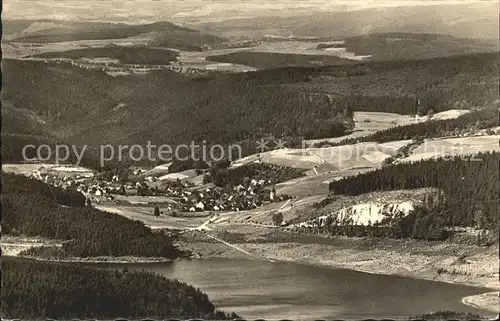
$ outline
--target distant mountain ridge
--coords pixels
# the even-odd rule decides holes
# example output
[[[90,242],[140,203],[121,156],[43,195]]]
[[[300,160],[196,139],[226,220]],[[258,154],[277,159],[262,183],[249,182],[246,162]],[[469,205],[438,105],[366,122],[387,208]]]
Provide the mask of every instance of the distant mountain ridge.
[[[183,27],[167,22],[160,22],[136,25],[120,23],[84,22],[74,22],[50,20],[33,21],[25,20],[4,20],[4,40],[15,42],[47,43],[86,40],[124,39],[133,37],[142,36],[146,38],[149,45],[153,46],[168,47],[186,50],[200,50],[201,45],[215,45],[227,41],[225,38],[219,37],[195,30]]]
[[[258,38],[266,35],[308,37],[349,37],[369,34],[394,32],[447,34],[461,38],[490,39],[499,40],[499,27],[498,2],[480,2],[478,3],[464,3],[378,7],[355,10],[328,7],[305,10],[307,6],[300,8],[291,6],[279,10],[265,4],[250,3],[246,6],[238,6],[230,3],[191,5],[191,9],[168,13],[168,8],[161,12],[150,13],[148,17],[134,18],[137,14],[133,12],[127,12],[127,23],[119,22],[110,15],[107,20],[103,17],[82,15],[77,19],[67,16],[67,20],[44,19],[40,14],[41,19],[11,19],[18,16],[4,13],[3,28],[5,39],[30,42],[48,42],[93,39],[127,38],[142,34],[159,33],[161,45],[162,35],[172,37],[187,36],[210,43],[223,41],[230,37],[239,37]],[[195,12],[204,12],[200,17],[190,17]],[[71,9],[62,7],[56,10],[63,12]],[[94,19],[105,21],[88,21]]]
[[[246,35],[250,37],[261,37],[265,35],[287,36],[342,37],[348,37],[376,33],[398,32],[447,34],[461,38],[490,39],[498,40],[499,34],[499,25],[498,3],[494,2],[476,4],[413,6],[406,6],[386,8],[374,8],[344,12],[317,12],[285,17],[277,16],[271,17],[267,16],[242,19],[227,19],[223,21],[192,23],[188,26],[204,31],[223,36],[235,36]]]

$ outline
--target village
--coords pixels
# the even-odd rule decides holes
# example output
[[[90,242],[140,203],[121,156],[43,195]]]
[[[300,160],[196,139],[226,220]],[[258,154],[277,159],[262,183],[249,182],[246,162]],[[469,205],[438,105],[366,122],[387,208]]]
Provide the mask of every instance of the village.
[[[277,195],[274,187],[275,181],[268,179],[243,177],[238,184],[228,183],[223,186],[217,186],[212,183],[203,182],[196,184],[188,180],[178,178],[161,180],[157,177],[149,175],[143,175],[148,171],[140,168],[131,168],[126,175],[104,175],[100,173],[88,173],[53,171],[42,166],[30,174],[31,177],[45,182],[51,186],[60,187],[64,189],[72,189],[82,193],[87,198],[87,203],[92,205],[113,204],[132,206],[138,204],[161,208],[161,215],[175,215],[180,212],[229,211],[241,211],[254,209],[270,203],[286,201],[292,197],[286,195]],[[131,202],[130,197],[141,198],[141,202]]]

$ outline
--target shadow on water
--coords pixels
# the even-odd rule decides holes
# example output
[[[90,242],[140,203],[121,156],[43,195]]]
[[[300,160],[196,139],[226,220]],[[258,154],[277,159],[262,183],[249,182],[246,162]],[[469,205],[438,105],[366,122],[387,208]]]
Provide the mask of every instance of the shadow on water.
[[[461,301],[463,297],[487,292],[492,290],[438,282],[400,277],[370,274],[349,270],[310,266],[287,262],[274,262],[254,260],[207,259],[205,260],[180,260],[168,263],[136,264],[107,264],[106,268],[135,269],[158,273],[170,278],[176,278],[200,288],[208,294],[211,300],[218,308],[235,312],[247,318],[307,318],[372,317],[403,317],[441,310],[450,310],[489,314],[484,311],[464,305]]]

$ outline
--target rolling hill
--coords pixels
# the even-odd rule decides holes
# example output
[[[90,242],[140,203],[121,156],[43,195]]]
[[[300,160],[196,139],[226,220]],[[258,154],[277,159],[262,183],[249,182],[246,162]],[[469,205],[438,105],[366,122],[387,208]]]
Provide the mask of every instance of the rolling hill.
[[[57,64],[15,60],[3,60],[4,83],[3,99],[34,114],[46,123],[44,127],[59,139],[72,144],[96,146],[100,144],[140,144],[144,146],[149,140],[154,144],[188,144],[192,141],[225,144],[258,139],[268,133],[308,139],[341,136],[345,133],[353,110],[400,113],[411,115],[415,113],[415,94],[419,97],[426,110],[442,111],[450,109],[479,108],[498,100],[498,53],[482,54],[419,60],[362,63],[323,67],[288,67],[236,74],[214,74],[202,76],[185,75],[165,70],[139,75],[112,77],[104,72]]]
[[[229,15],[224,19],[195,23],[189,26],[200,30],[223,36],[237,36],[260,37],[267,35],[288,36],[330,37],[331,38],[359,36],[374,33],[393,33],[391,32],[445,34],[463,38],[487,39],[498,40],[499,33],[498,26],[498,4],[494,2],[481,2],[483,3],[443,4],[416,6],[404,6],[369,8],[358,10],[333,10],[329,12],[325,10],[291,16],[281,16],[277,13],[273,16],[260,16],[248,14],[249,18],[228,19]]]
[[[12,27],[6,27],[4,41],[32,43],[43,43],[87,40],[122,39],[134,37],[138,37],[145,38],[150,46],[161,47],[167,47],[185,50],[192,50],[197,51],[201,50],[201,46],[205,44],[213,46],[226,41],[226,39],[179,26],[166,22],[160,22],[148,24],[134,25],[119,23],[83,22],[73,22],[49,20],[28,22],[30,21],[5,20],[4,25],[8,26],[12,24]]]
[[[347,52],[351,52],[358,56],[370,55],[370,60],[384,61],[407,59],[424,59],[440,57],[498,51],[499,49],[498,41],[494,40],[482,40],[463,38],[438,34],[412,33],[377,33],[359,36],[346,38],[344,46]]]
[[[170,50],[149,48],[138,46],[129,47],[113,45],[109,45],[105,47],[78,49],[59,52],[49,52],[31,56],[34,58],[43,58],[47,59],[56,58],[79,59],[84,58],[90,59],[95,58],[106,58],[116,60],[123,64],[166,65],[176,60],[178,53]]]
[[[29,61],[3,60],[4,81],[3,99],[32,112],[45,121],[49,130],[61,140],[74,144],[96,146],[100,144],[146,144],[149,139],[154,144],[189,144],[191,140],[224,143],[247,139],[259,134],[260,129],[279,135],[287,130],[293,134],[315,137],[344,135],[344,114],[343,107],[332,108],[325,100],[317,99],[311,100],[300,92],[279,85],[281,81],[268,78],[261,82],[257,75],[218,75],[206,78],[195,78],[165,70],[143,75],[113,77],[101,71],[83,69],[71,66]],[[290,82],[290,76],[285,75],[285,81]]]
[[[207,56],[205,60],[228,63],[240,64],[255,67],[260,69],[284,67],[297,66],[331,65],[340,65],[356,63],[355,61],[334,56],[324,55],[291,54],[267,52],[256,52],[243,51],[222,55]]]
[[[427,59],[498,51],[500,48],[497,41],[469,39],[436,34],[398,33],[380,33],[339,39],[323,38],[325,39],[268,38],[252,48],[246,48],[241,51],[207,56],[206,60],[219,62],[241,64],[259,68],[272,68],[288,66],[317,66],[350,64],[365,61],[387,61],[417,59]]]

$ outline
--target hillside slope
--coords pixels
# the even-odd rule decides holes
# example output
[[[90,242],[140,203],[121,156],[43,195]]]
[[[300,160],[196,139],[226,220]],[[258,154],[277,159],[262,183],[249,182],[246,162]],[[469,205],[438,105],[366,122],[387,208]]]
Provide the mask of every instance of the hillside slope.
[[[121,39],[140,36],[149,39],[149,45],[159,47],[168,47],[185,50],[191,50],[200,51],[203,44],[216,45],[225,41],[224,38],[215,36],[166,22],[161,22],[137,25],[94,22],[73,22],[49,20],[28,22],[30,21],[5,20],[3,24],[8,25],[13,24],[11,28],[7,27],[6,36],[4,40],[15,42],[36,43],[43,43],[88,40]]]
[[[73,59],[73,60],[85,58],[89,59],[96,58],[106,58],[116,60],[123,64],[142,64],[153,65],[157,64],[162,65],[167,65],[171,62],[176,60],[178,53],[174,51],[162,49],[156,49],[137,46],[128,47],[109,45],[105,47],[80,49],[57,52],[50,52],[33,55],[32,58],[42,58],[46,59],[61,58]]]
[[[247,139],[260,134],[261,130],[279,135],[288,130],[292,135],[316,137],[344,135],[344,119],[349,120],[342,107],[333,107],[324,99],[311,99],[300,91],[289,89],[279,84],[296,81],[290,74],[277,72],[278,77],[266,77],[266,73],[246,75],[217,75],[201,78],[195,78],[169,71],[159,71],[148,74],[115,78],[101,71],[80,69],[76,67],[31,61],[3,60],[4,79],[3,98],[15,106],[20,106],[38,115],[58,137],[70,143],[91,145],[121,143],[135,143],[145,145],[149,139],[155,144],[189,144],[190,140],[225,143]],[[297,75],[304,81],[304,75]]]
[[[458,37],[482,39],[498,39],[498,4],[494,2],[480,2],[482,3],[446,4],[419,6],[398,6],[382,8],[370,8],[359,10],[330,12],[326,11],[283,17],[276,14],[270,17],[247,14],[250,18],[234,19],[226,17],[213,22],[192,23],[192,27],[216,34],[230,36],[249,35],[253,37],[268,35],[274,35],[287,37],[291,35],[296,36],[327,37],[345,37],[356,36],[373,33],[400,32],[410,32],[448,34]]]
[[[139,75],[113,77],[100,70],[87,70],[72,66],[30,61],[3,60],[4,87],[2,94],[3,100],[28,111],[46,123],[43,127],[60,139],[77,145],[122,144],[137,144],[146,145],[148,140],[155,144],[188,144],[192,141],[224,144],[247,140],[253,141],[269,133],[307,139],[342,136],[352,121],[352,111],[393,112],[412,115],[416,112],[416,95],[421,101],[420,113],[437,112],[452,109],[480,108],[490,104],[498,98],[498,53],[472,55],[420,60],[363,63],[326,67],[289,67],[237,74],[211,74],[192,76],[165,70]]]

